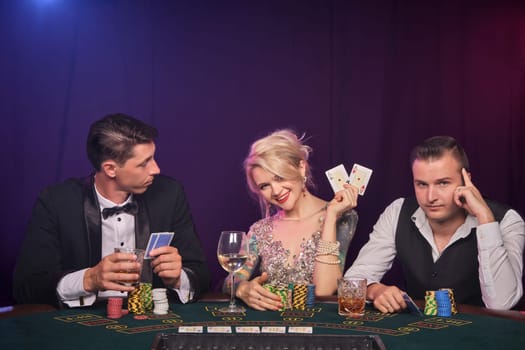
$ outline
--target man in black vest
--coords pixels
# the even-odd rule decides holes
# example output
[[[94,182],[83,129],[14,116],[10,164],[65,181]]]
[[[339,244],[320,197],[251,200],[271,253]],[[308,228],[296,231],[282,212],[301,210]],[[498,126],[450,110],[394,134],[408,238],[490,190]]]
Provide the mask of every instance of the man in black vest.
[[[404,273],[406,293],[415,299],[424,299],[425,291],[443,288],[453,288],[456,302],[462,304],[484,305],[488,308],[499,309],[510,309],[519,301],[523,293],[522,279],[523,261],[523,250],[525,242],[525,223],[517,212],[501,204],[484,199],[471,180],[468,159],[462,147],[453,137],[437,136],[426,140],[412,150],[411,159],[415,198],[397,199],[387,207],[378,220],[367,242],[345,276],[368,278],[367,297],[380,312],[397,312],[407,307],[403,297],[404,291],[395,286],[383,285],[380,280],[390,268],[396,256],[400,262]]]
[[[145,261],[141,277],[147,282],[152,282],[154,288],[161,287],[167,288],[172,297],[183,303],[194,301],[200,294],[209,288],[210,276],[206,261],[194,225],[182,185],[176,180],[159,174],[160,170],[154,158],[157,130],[137,119],[123,114],[111,114],[93,123],[90,129],[87,142],[87,154],[95,170],[94,174],[82,179],[70,179],[60,184],[48,187],[41,192],[34,207],[25,238],[18,259],[14,276],[14,296],[18,303],[45,303],[73,307],[91,305],[98,299],[124,296],[135,288],[122,283],[136,280],[139,276],[139,263],[129,262],[130,254],[114,253],[115,247],[145,248],[151,232],[175,232],[174,238],[170,246],[161,247],[151,251],[152,260]],[[122,273],[127,270],[135,273]]]

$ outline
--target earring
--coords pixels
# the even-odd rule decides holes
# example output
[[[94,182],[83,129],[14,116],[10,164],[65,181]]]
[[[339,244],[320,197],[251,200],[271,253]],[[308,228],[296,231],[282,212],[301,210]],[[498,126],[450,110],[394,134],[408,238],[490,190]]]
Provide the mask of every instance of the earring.
[[[305,175],[303,178],[303,185],[302,189],[303,197],[306,197],[306,184],[307,178]]]

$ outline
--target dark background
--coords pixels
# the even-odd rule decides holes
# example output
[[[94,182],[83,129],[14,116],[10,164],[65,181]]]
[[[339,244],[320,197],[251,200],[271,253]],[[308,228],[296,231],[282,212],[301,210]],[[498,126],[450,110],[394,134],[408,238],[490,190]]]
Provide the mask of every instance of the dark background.
[[[507,203],[525,213],[525,6],[523,1],[466,1],[456,0],[380,1],[320,0],[230,1],[23,0],[0,2],[0,89],[1,143],[0,305],[10,304],[12,271],[32,207],[39,191],[46,185],[92,172],[85,154],[85,140],[89,124],[106,114],[119,111],[139,117],[160,129],[157,159],[162,172],[184,182],[197,228],[204,245],[216,283],[225,276],[214,256],[219,231],[226,229],[246,229],[260,217],[256,202],[249,197],[241,165],[252,141],[278,128],[289,127],[306,134],[314,151],[311,159],[318,195],[328,200],[332,194],[323,172],[342,162],[349,170],[355,161],[375,170],[365,197],[359,198],[359,226],[346,263],[351,264],[385,206],[398,197],[412,194],[411,175],[407,158],[412,147],[426,137],[446,133],[459,139],[469,153],[473,180],[485,196]]]

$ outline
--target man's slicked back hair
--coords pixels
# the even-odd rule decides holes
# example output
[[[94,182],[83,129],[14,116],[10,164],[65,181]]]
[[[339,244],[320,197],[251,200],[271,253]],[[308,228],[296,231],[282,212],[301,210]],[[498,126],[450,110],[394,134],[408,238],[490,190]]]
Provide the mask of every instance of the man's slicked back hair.
[[[135,145],[153,142],[158,135],[157,129],[135,118],[125,114],[119,113],[115,114],[110,114],[93,123],[90,128],[87,140],[87,154],[89,159],[96,171],[101,171],[101,163],[109,159],[114,160],[117,164],[122,165],[133,156],[133,149]]]
[[[427,139],[413,149],[410,156],[410,166],[412,166],[415,160],[424,160],[426,161],[439,159],[448,152],[457,160],[461,167],[469,171],[469,161],[465,151],[456,139],[450,136],[435,136]]]

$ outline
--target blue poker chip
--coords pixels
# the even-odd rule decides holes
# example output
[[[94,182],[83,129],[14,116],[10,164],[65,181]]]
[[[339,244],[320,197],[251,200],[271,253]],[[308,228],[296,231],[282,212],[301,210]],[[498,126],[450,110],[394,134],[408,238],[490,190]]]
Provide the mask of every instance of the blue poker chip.
[[[309,307],[313,307],[315,303],[315,285],[313,284],[308,284],[307,287],[307,291],[306,306]]]

